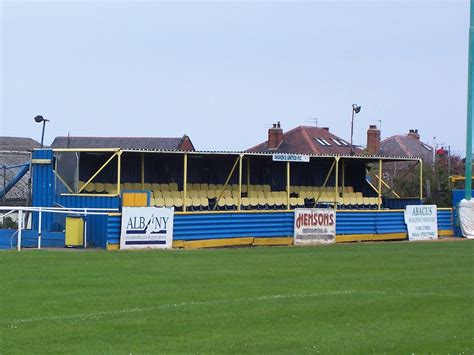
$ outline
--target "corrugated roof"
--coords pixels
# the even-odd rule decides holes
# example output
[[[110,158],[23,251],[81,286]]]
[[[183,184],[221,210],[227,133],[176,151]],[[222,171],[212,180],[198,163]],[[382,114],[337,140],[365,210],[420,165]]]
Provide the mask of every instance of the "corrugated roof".
[[[0,151],[9,151],[22,152],[31,151],[36,148],[40,148],[40,143],[31,138],[19,137],[12,137],[0,136]]]
[[[309,126],[300,126],[288,131],[283,134],[283,143],[276,149],[268,148],[268,140],[246,150],[250,152],[269,152],[318,155],[324,154],[337,155],[350,155],[351,151],[350,144],[345,140],[333,134],[327,129],[319,127]],[[362,150],[356,147],[355,146],[354,151],[357,155],[362,154]]]
[[[133,149],[179,149],[184,139],[190,139],[186,135],[182,137],[64,137],[66,136],[56,137],[51,146],[53,148],[110,148]]]

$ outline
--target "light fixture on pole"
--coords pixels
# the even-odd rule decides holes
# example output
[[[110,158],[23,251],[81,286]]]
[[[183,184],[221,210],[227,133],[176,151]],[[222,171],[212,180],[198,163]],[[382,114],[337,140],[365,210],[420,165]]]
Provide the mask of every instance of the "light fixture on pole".
[[[361,108],[361,106],[356,105],[358,104],[353,104],[352,107],[352,111],[351,130],[351,140],[350,144],[351,148],[351,155],[354,155],[353,135],[353,131],[354,115],[360,112]]]
[[[41,148],[43,148],[44,137],[45,127],[46,122],[50,121],[48,119],[44,119],[43,116],[39,115],[35,116],[37,117],[34,117],[35,122],[39,123],[43,122],[42,132],[41,141]]]

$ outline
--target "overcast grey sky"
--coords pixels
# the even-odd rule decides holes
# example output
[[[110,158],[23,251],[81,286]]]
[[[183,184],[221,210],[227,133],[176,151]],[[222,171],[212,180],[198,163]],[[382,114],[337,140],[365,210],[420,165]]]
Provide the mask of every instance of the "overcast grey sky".
[[[362,104],[362,112],[356,117],[354,142],[365,146],[367,125],[382,122],[382,137],[406,133],[410,128],[419,129],[423,141],[432,144],[435,136],[438,143],[451,146],[455,152],[465,154],[465,144],[469,2],[458,0],[441,1],[332,1],[244,2],[72,1],[32,2],[3,1],[1,7],[1,99],[0,135],[27,136],[40,140],[41,128],[32,121],[37,113],[49,119],[45,141],[49,144],[57,135],[106,136],[174,136],[189,135],[197,149],[224,150],[246,149],[266,139],[268,125],[279,120],[285,130],[301,125],[313,125],[309,118],[318,117],[320,126],[329,126],[332,132],[348,140],[350,136],[351,104]]]

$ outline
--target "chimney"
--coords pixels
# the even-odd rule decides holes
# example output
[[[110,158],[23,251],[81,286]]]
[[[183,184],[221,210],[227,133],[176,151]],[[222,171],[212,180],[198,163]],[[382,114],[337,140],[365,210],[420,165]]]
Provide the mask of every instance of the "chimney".
[[[410,137],[412,137],[418,140],[420,140],[420,136],[418,132],[418,129],[410,129],[408,135]]]
[[[271,149],[276,149],[280,146],[283,141],[283,131],[280,126],[280,122],[276,123],[278,124],[273,124],[273,127],[268,130],[268,148]]]
[[[367,131],[367,146],[366,150],[368,154],[374,155],[378,153],[380,149],[380,130],[378,129],[376,125],[370,125],[368,130]]]
[[[322,127],[322,129],[329,132],[329,127]]]

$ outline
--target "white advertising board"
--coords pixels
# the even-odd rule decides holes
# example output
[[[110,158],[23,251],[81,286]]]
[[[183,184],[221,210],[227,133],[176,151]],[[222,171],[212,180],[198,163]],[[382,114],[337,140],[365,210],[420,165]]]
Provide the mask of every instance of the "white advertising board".
[[[167,249],[172,248],[173,230],[173,224],[174,208],[144,207],[123,207],[122,212],[120,247],[122,249],[137,249],[150,248]]]
[[[335,242],[336,228],[336,212],[332,209],[295,209],[294,218],[294,245],[324,244],[333,243]]]
[[[287,162],[285,161],[294,162],[308,162],[310,161],[310,157],[306,155],[298,154],[276,154],[276,153],[272,155],[272,160],[275,161],[280,161]]]
[[[417,240],[430,240],[438,238],[437,213],[437,205],[407,205],[404,214],[405,222],[407,226],[409,239],[410,241]]]

